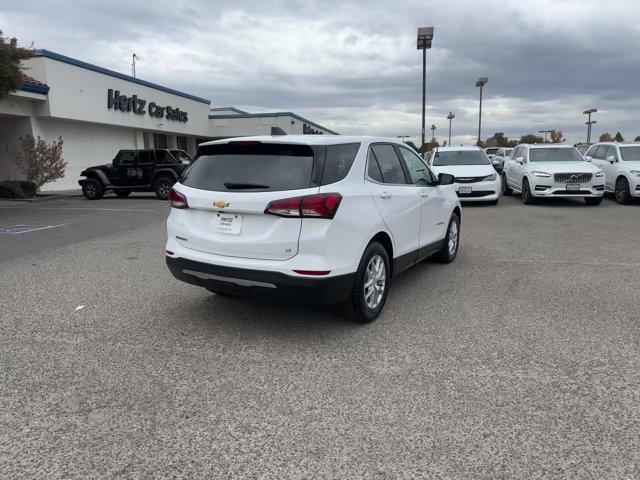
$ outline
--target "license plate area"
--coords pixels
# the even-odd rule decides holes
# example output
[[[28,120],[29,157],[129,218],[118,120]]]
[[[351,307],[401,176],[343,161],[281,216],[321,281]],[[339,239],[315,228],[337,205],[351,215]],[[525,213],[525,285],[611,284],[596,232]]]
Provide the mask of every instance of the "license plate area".
[[[580,189],[580,184],[574,183],[569,183],[571,184],[566,184],[566,190],[569,191],[579,191]]]
[[[472,193],[472,187],[468,186],[463,186],[465,187],[459,187],[459,190],[458,190],[460,194],[468,194]]]
[[[219,212],[216,217],[215,226],[217,232],[227,234],[234,235],[238,235],[241,233],[243,218],[241,214],[230,213],[226,212]]]

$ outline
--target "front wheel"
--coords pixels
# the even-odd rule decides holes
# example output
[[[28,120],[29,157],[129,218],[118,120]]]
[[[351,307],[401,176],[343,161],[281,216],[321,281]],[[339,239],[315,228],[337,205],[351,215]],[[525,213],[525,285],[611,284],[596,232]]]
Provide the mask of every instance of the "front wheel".
[[[437,253],[436,258],[440,263],[450,263],[454,261],[457,255],[459,246],[460,220],[457,214],[453,213],[450,220],[444,242],[439,252]]]
[[[596,206],[601,204],[603,200],[602,196],[598,197],[585,197],[584,199],[586,204],[592,206]]]
[[[91,200],[96,200],[101,199],[104,195],[105,189],[102,183],[98,180],[94,178],[88,178],[82,187],[82,192],[86,199]]]
[[[502,182],[501,180],[502,195],[506,196],[510,196],[513,194],[513,190],[508,186],[506,174],[502,172],[501,178]]]
[[[614,194],[616,202],[620,204],[627,204],[631,203],[632,198],[630,192],[629,182],[626,178],[621,176],[616,181]]]
[[[525,178],[523,181],[521,197],[523,204],[528,205],[533,204],[535,199],[534,198],[531,192],[529,183],[528,179]]]
[[[164,200],[168,200],[169,192],[174,183],[173,180],[167,177],[160,177],[155,181],[154,186],[154,190],[158,199]]]
[[[386,301],[390,280],[390,260],[386,250],[379,242],[372,242],[367,246],[359,264],[349,300],[341,305],[342,313],[352,320],[361,323],[369,323],[375,320],[381,312]]]

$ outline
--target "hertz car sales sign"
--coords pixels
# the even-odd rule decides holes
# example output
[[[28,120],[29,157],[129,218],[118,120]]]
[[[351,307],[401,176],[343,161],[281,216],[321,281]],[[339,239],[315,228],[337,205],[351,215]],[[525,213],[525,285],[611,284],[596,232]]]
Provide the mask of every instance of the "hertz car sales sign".
[[[119,110],[123,112],[132,112],[138,115],[148,115],[152,117],[167,119],[186,123],[188,120],[188,113],[176,108],[169,106],[160,106],[153,102],[148,102],[134,95],[130,97],[120,94],[119,90],[108,89],[107,94],[107,105],[108,109]]]

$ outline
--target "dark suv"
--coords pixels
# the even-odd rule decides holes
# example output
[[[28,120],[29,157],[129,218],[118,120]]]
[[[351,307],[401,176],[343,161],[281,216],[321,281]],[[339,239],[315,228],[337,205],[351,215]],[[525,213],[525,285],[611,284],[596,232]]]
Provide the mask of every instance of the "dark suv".
[[[90,200],[101,199],[107,190],[111,190],[119,197],[126,197],[133,191],[154,191],[159,199],[167,199],[170,188],[179,178],[184,170],[191,163],[191,158],[185,151],[177,149],[145,149],[141,150],[120,150],[111,164],[90,167],[81,172],[81,176],[87,178],[79,180],[84,196]]]

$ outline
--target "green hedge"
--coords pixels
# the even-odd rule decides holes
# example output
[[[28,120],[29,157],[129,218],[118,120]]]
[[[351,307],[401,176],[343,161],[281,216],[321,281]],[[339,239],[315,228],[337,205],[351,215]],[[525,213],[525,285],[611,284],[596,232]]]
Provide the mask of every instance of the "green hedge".
[[[1,182],[0,183],[0,198],[16,198],[20,199],[25,198],[29,198],[35,196],[37,192],[37,187],[35,183],[26,181],[10,180],[6,180]]]

